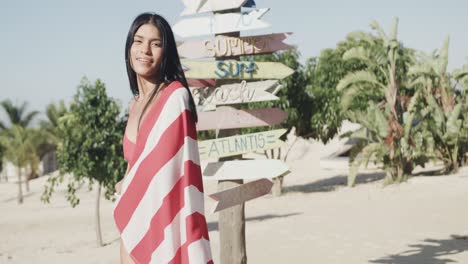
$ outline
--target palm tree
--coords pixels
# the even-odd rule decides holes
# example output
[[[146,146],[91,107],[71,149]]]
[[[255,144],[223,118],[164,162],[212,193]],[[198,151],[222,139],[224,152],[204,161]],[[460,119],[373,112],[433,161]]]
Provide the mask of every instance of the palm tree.
[[[49,104],[46,109],[47,120],[45,122],[44,120],[39,123],[42,129],[46,134],[51,143],[56,147],[59,144],[60,140],[59,119],[67,113],[67,109],[65,103],[62,101],[56,104]]]
[[[9,129],[5,130],[0,136],[0,143],[5,149],[5,158],[9,161],[13,163],[17,168],[18,180],[18,203],[22,204],[23,200],[22,183],[21,174],[28,164],[29,160],[34,159],[35,154],[35,150],[31,138],[31,131],[19,125],[14,125]]]
[[[0,104],[6,113],[9,119],[11,125],[19,125],[23,127],[28,127],[33,119],[37,116],[39,112],[37,111],[26,112],[27,110],[27,106],[28,106],[27,102],[23,102],[23,104],[19,105],[15,105],[11,102],[12,101],[8,99],[1,102],[0,103]],[[8,128],[3,124],[4,123],[0,123],[0,126],[4,129]]]
[[[0,104],[6,113],[11,127],[7,127],[4,123],[0,123],[0,128],[3,129],[6,138],[12,137],[13,134],[18,134],[20,130],[15,126],[22,127],[26,131],[24,135],[34,138],[27,144],[31,144],[37,147],[37,146],[41,145],[41,141],[42,137],[37,135],[40,132],[35,132],[32,130],[28,130],[25,128],[29,127],[34,118],[38,115],[39,111],[32,111],[28,112],[27,109],[28,103],[24,102],[20,105],[16,105],[11,102],[12,101],[8,99],[0,102]],[[26,179],[26,187],[29,192],[29,179],[35,175],[37,175],[39,161],[39,157],[35,154],[37,153],[37,149],[31,149],[28,158],[28,164],[30,169],[30,173],[25,172],[28,175]],[[11,152],[15,149],[11,149],[6,151],[10,157],[12,156]],[[25,166],[17,168],[19,173],[22,169],[26,170]],[[10,159],[15,165],[19,163]],[[17,156],[21,156],[20,152]],[[8,149],[6,145],[3,146]]]
[[[39,146],[39,154],[41,158],[47,154],[52,155],[52,160],[56,160],[56,152],[57,148],[61,141],[63,137],[59,128],[59,119],[67,113],[67,109],[64,102],[60,101],[59,103],[55,104],[49,104],[46,109],[47,120],[43,120],[39,123],[44,137],[43,144]],[[52,167],[48,168],[54,170],[58,168],[56,162],[52,162]],[[43,168],[46,169],[46,167]]]
[[[362,128],[355,132],[346,135],[361,141],[351,150],[350,171],[348,178],[348,186],[354,185],[356,175],[360,166],[369,162],[373,158],[381,163],[387,174],[385,183],[399,182],[405,180],[411,173],[415,164],[424,163],[431,152],[425,152],[425,145],[430,145],[425,136],[427,132],[421,128],[421,124],[414,124],[415,113],[418,101],[418,92],[410,89],[407,85],[407,68],[411,60],[413,51],[403,47],[397,38],[398,26],[398,19],[395,19],[390,34],[386,34],[374,20],[370,26],[377,32],[377,36],[362,32],[352,32],[347,38],[358,40],[361,45],[357,47],[352,47],[343,54],[343,60],[356,60],[367,65],[366,69],[353,72],[346,75],[337,85],[337,90],[342,92],[341,104],[346,116],[353,122],[361,124]],[[369,100],[365,110],[350,108],[354,100],[362,93],[372,91],[378,100]]]
[[[415,64],[409,69],[409,73],[414,79],[411,85],[419,85],[421,89],[423,98],[427,106],[425,110],[430,114],[425,121],[429,122],[428,128],[431,132],[435,142],[435,146],[437,150],[437,158],[443,161],[445,165],[445,172],[457,172],[459,165],[458,156],[463,137],[462,131],[463,115],[463,104],[466,104],[457,93],[457,83],[453,81],[452,75],[447,71],[448,59],[449,38],[447,37],[442,47],[439,51],[429,55],[423,53],[419,53]],[[458,70],[456,73],[457,80],[468,74],[468,71]]]

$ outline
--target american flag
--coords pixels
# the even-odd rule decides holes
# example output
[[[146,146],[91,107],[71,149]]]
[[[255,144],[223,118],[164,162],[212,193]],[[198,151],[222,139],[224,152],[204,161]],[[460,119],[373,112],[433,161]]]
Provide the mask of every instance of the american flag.
[[[115,203],[113,214],[116,225],[120,233],[123,244],[135,263],[191,263],[213,263],[206,221],[204,214],[204,196],[197,141],[196,126],[188,107],[189,97],[189,91],[178,82],[173,82],[163,89],[157,100],[151,107],[146,117],[142,119],[137,141],[129,162],[129,170],[122,185],[122,190]]]

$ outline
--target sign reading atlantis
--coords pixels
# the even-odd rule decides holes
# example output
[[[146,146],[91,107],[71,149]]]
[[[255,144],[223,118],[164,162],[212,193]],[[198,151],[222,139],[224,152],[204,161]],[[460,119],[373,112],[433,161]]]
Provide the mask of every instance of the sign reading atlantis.
[[[202,141],[198,143],[200,158],[205,159],[225,157],[248,153],[256,151],[261,151],[280,147],[284,142],[278,138],[287,131],[284,129],[279,129],[277,130],[267,131],[249,134],[214,139]]]

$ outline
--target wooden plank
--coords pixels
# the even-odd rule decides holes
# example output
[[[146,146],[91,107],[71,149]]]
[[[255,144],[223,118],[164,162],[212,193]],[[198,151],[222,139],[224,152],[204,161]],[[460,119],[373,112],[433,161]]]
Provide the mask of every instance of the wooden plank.
[[[293,73],[293,70],[281,63],[277,62],[265,62],[243,61],[223,60],[225,61],[186,61],[182,62],[185,72],[186,78],[197,79],[245,79],[249,80],[256,79],[282,79],[287,77]]]
[[[280,129],[276,130],[266,131],[256,133],[234,136],[202,141],[198,142],[199,153],[202,160],[205,159],[225,157],[253,152],[266,150],[280,147],[280,146],[285,143],[278,138],[285,133],[287,129]]]
[[[269,27],[269,24],[260,20],[263,15],[269,11],[269,8],[265,8],[261,9],[256,9],[245,12],[237,13],[216,14],[212,16],[194,17],[183,19],[175,24],[172,28],[174,32],[181,37],[188,37],[234,32],[239,31],[260,29]]]
[[[190,90],[192,93],[195,103],[199,109],[205,111],[214,110],[217,105],[228,105],[254,102],[278,100],[279,99],[275,94],[281,89],[281,85],[275,80],[266,80],[268,81],[249,82],[243,81],[240,83],[223,85],[216,88],[191,88]]]
[[[263,160],[236,160],[221,162],[212,162],[208,163],[202,162],[201,166],[203,174],[203,179],[208,180],[238,180],[236,179],[250,180],[262,178],[273,178],[287,174],[289,170],[286,164],[280,160],[272,159],[267,159]]]
[[[228,107],[223,106],[212,112],[199,112],[198,114],[199,120],[197,124],[197,131],[228,129],[253,127],[268,126],[278,124],[285,120],[287,117],[287,113],[279,109],[275,108],[254,109],[250,110],[246,109],[238,110]]]
[[[225,209],[236,205],[241,204],[254,199],[262,196],[269,193],[271,189],[273,184],[271,180],[267,179],[260,179],[230,189],[211,194],[208,196],[217,201],[215,206],[212,212],[215,213]]]
[[[199,14],[199,13],[210,12],[225,10],[229,9],[240,8],[243,4],[247,2],[247,0],[221,0],[223,1],[217,0],[182,0],[186,8],[182,11],[181,16]]]
[[[203,87],[215,87],[216,85],[216,80],[214,79],[187,79],[187,80],[189,87],[198,87],[196,88]]]
[[[282,42],[293,33],[287,32],[289,33],[280,33],[257,36],[239,37],[235,37],[217,36],[213,39],[201,40],[194,40],[181,42],[178,46],[178,53],[181,58],[194,59],[201,58],[224,57],[230,57],[244,55],[250,55],[270,53],[281,50],[290,49],[292,46]]]

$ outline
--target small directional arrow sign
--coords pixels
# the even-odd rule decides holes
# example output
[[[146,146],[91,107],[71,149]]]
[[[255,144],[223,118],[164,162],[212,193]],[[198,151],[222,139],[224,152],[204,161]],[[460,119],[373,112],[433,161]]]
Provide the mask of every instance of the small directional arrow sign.
[[[198,58],[224,57],[228,57],[244,55],[251,55],[269,53],[281,50],[290,49],[291,46],[283,42],[291,33],[276,33],[278,34],[273,34],[257,36],[241,37],[230,37],[218,35],[213,40],[199,40],[185,41],[178,44],[178,51],[181,58],[195,59]]]
[[[262,9],[257,9],[239,13],[235,13],[217,14],[213,16],[194,17],[183,19],[175,24],[173,27],[173,31],[181,37],[191,37],[195,36],[216,34],[240,31],[260,29],[269,27],[269,24],[260,20],[263,15],[269,11],[269,8],[264,8]]]
[[[198,114],[199,120],[197,124],[197,131],[226,129],[268,126],[278,124],[287,118],[287,113],[279,109],[275,108],[256,109],[248,110],[246,109],[238,110],[231,107],[219,107],[216,111],[210,112],[199,112]]]
[[[278,138],[285,133],[287,129],[279,129],[277,130],[267,131],[255,133],[215,139],[202,141],[198,142],[199,151],[201,159],[217,158],[230,156],[248,153],[256,151],[261,151],[280,147],[284,142]]]
[[[272,159],[267,159],[263,160],[236,160],[221,162],[214,162],[206,163],[202,162],[201,167],[202,167],[203,177],[206,180],[235,180],[240,179],[249,180],[263,178],[273,178],[287,174],[289,171],[287,165],[280,160]]]
[[[196,0],[198,1],[190,0],[184,0],[184,5],[185,3],[186,8],[181,14],[181,16],[187,15],[191,15],[199,13],[219,11],[224,10],[238,8],[248,1],[246,0],[221,0],[223,1],[217,0]]]
[[[215,109],[217,105],[226,105],[255,102],[279,100],[279,98],[275,95],[281,88],[277,80],[266,80],[268,81],[249,82],[243,81],[240,83],[223,85],[216,88],[207,87],[209,88],[191,88],[191,90],[195,103],[199,109],[206,111]]]
[[[265,62],[243,61],[226,60],[224,61],[186,61],[182,62],[186,78],[197,79],[282,79],[292,74],[294,71],[288,67],[281,63],[275,62]]]
[[[248,201],[262,196],[269,193],[272,187],[273,183],[268,179],[261,179],[259,180],[253,181],[236,187],[209,195],[213,199],[217,201],[216,205],[212,213],[218,212],[225,209]]]

